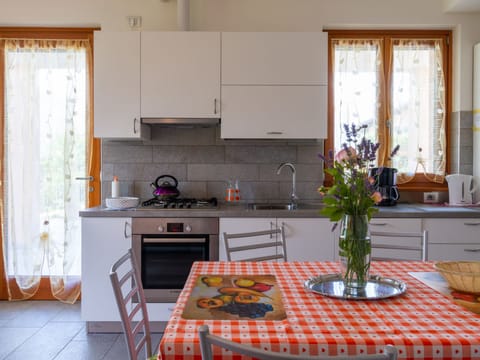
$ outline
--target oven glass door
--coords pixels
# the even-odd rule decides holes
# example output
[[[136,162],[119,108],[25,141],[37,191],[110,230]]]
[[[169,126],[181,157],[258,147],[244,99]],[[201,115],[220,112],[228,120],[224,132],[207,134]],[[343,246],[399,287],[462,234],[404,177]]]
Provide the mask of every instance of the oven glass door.
[[[184,235],[170,235],[163,237],[156,235],[151,237],[143,236],[142,240],[141,259],[141,264],[142,280],[144,289],[182,289],[189,274],[193,261],[209,261],[209,239],[208,235],[190,235],[187,237]]]

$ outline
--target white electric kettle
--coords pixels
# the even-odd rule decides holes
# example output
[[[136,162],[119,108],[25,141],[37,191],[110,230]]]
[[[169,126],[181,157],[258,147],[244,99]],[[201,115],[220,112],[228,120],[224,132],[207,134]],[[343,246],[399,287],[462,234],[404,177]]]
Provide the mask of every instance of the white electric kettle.
[[[472,195],[476,189],[472,186],[473,176],[469,175],[459,174],[450,174],[445,177],[448,184],[449,196],[449,204],[454,205],[464,205],[473,204]]]

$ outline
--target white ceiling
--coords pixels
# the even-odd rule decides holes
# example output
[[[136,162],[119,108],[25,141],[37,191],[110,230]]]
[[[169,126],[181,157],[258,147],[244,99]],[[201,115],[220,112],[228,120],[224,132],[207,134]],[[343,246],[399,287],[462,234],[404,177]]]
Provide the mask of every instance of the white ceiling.
[[[444,6],[445,12],[480,12],[480,0],[444,0]]]

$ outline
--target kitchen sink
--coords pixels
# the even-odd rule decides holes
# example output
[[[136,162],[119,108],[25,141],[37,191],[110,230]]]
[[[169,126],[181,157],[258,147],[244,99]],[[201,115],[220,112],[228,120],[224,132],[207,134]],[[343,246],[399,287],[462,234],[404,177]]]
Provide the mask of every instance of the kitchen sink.
[[[253,210],[290,210],[288,211],[295,210],[319,209],[323,206],[320,204],[298,203],[296,206],[290,203],[248,203],[248,209]]]
[[[252,204],[248,204],[248,208],[252,210],[293,210],[295,209],[294,205],[290,204],[258,204],[254,203]]]

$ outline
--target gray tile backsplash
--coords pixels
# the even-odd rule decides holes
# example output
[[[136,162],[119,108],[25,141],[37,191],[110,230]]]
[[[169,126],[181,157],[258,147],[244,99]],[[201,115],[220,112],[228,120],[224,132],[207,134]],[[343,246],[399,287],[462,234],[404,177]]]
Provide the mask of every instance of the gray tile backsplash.
[[[142,142],[102,140],[102,198],[110,197],[111,192],[110,183],[114,175],[119,177],[122,196],[137,196],[143,199],[152,198],[152,189],[150,185],[159,175],[171,174],[178,179],[181,196],[202,198],[217,197],[219,201],[223,201],[228,180],[239,179],[242,201],[281,201],[288,200],[291,192],[291,184],[292,176],[289,168],[284,168],[279,176],[275,172],[281,162],[291,162],[296,166],[297,193],[303,201],[313,201],[321,199],[316,190],[323,180],[322,163],[318,157],[318,153],[323,152],[323,141],[308,140],[302,141],[270,140],[221,140],[218,126],[203,128],[152,127],[152,140]]]
[[[290,141],[284,140],[221,140],[219,127],[187,127],[181,128],[152,126],[152,140],[142,142],[132,141],[102,141],[102,198],[110,197],[110,183],[114,175],[118,176],[121,184],[121,196],[137,196],[143,199],[152,198],[152,189],[149,185],[159,176],[165,174],[173,175],[178,179],[181,196],[203,198],[216,197],[220,202],[224,199],[227,180],[239,179],[242,201],[287,201],[291,192],[291,170],[285,167],[278,176],[275,171],[281,162],[291,162],[296,166],[297,193],[300,199],[306,201],[321,200],[316,190],[323,180],[323,165],[317,154],[323,152],[323,141],[303,140]],[[471,111],[452,112],[450,127],[450,173],[472,174],[473,166],[473,134],[472,130],[473,116]],[[421,201],[421,193],[415,193],[415,201]],[[406,200],[410,194],[404,193],[401,200]]]
[[[459,173],[472,175],[473,171],[473,111],[460,111],[452,113],[450,125],[450,173]]]

